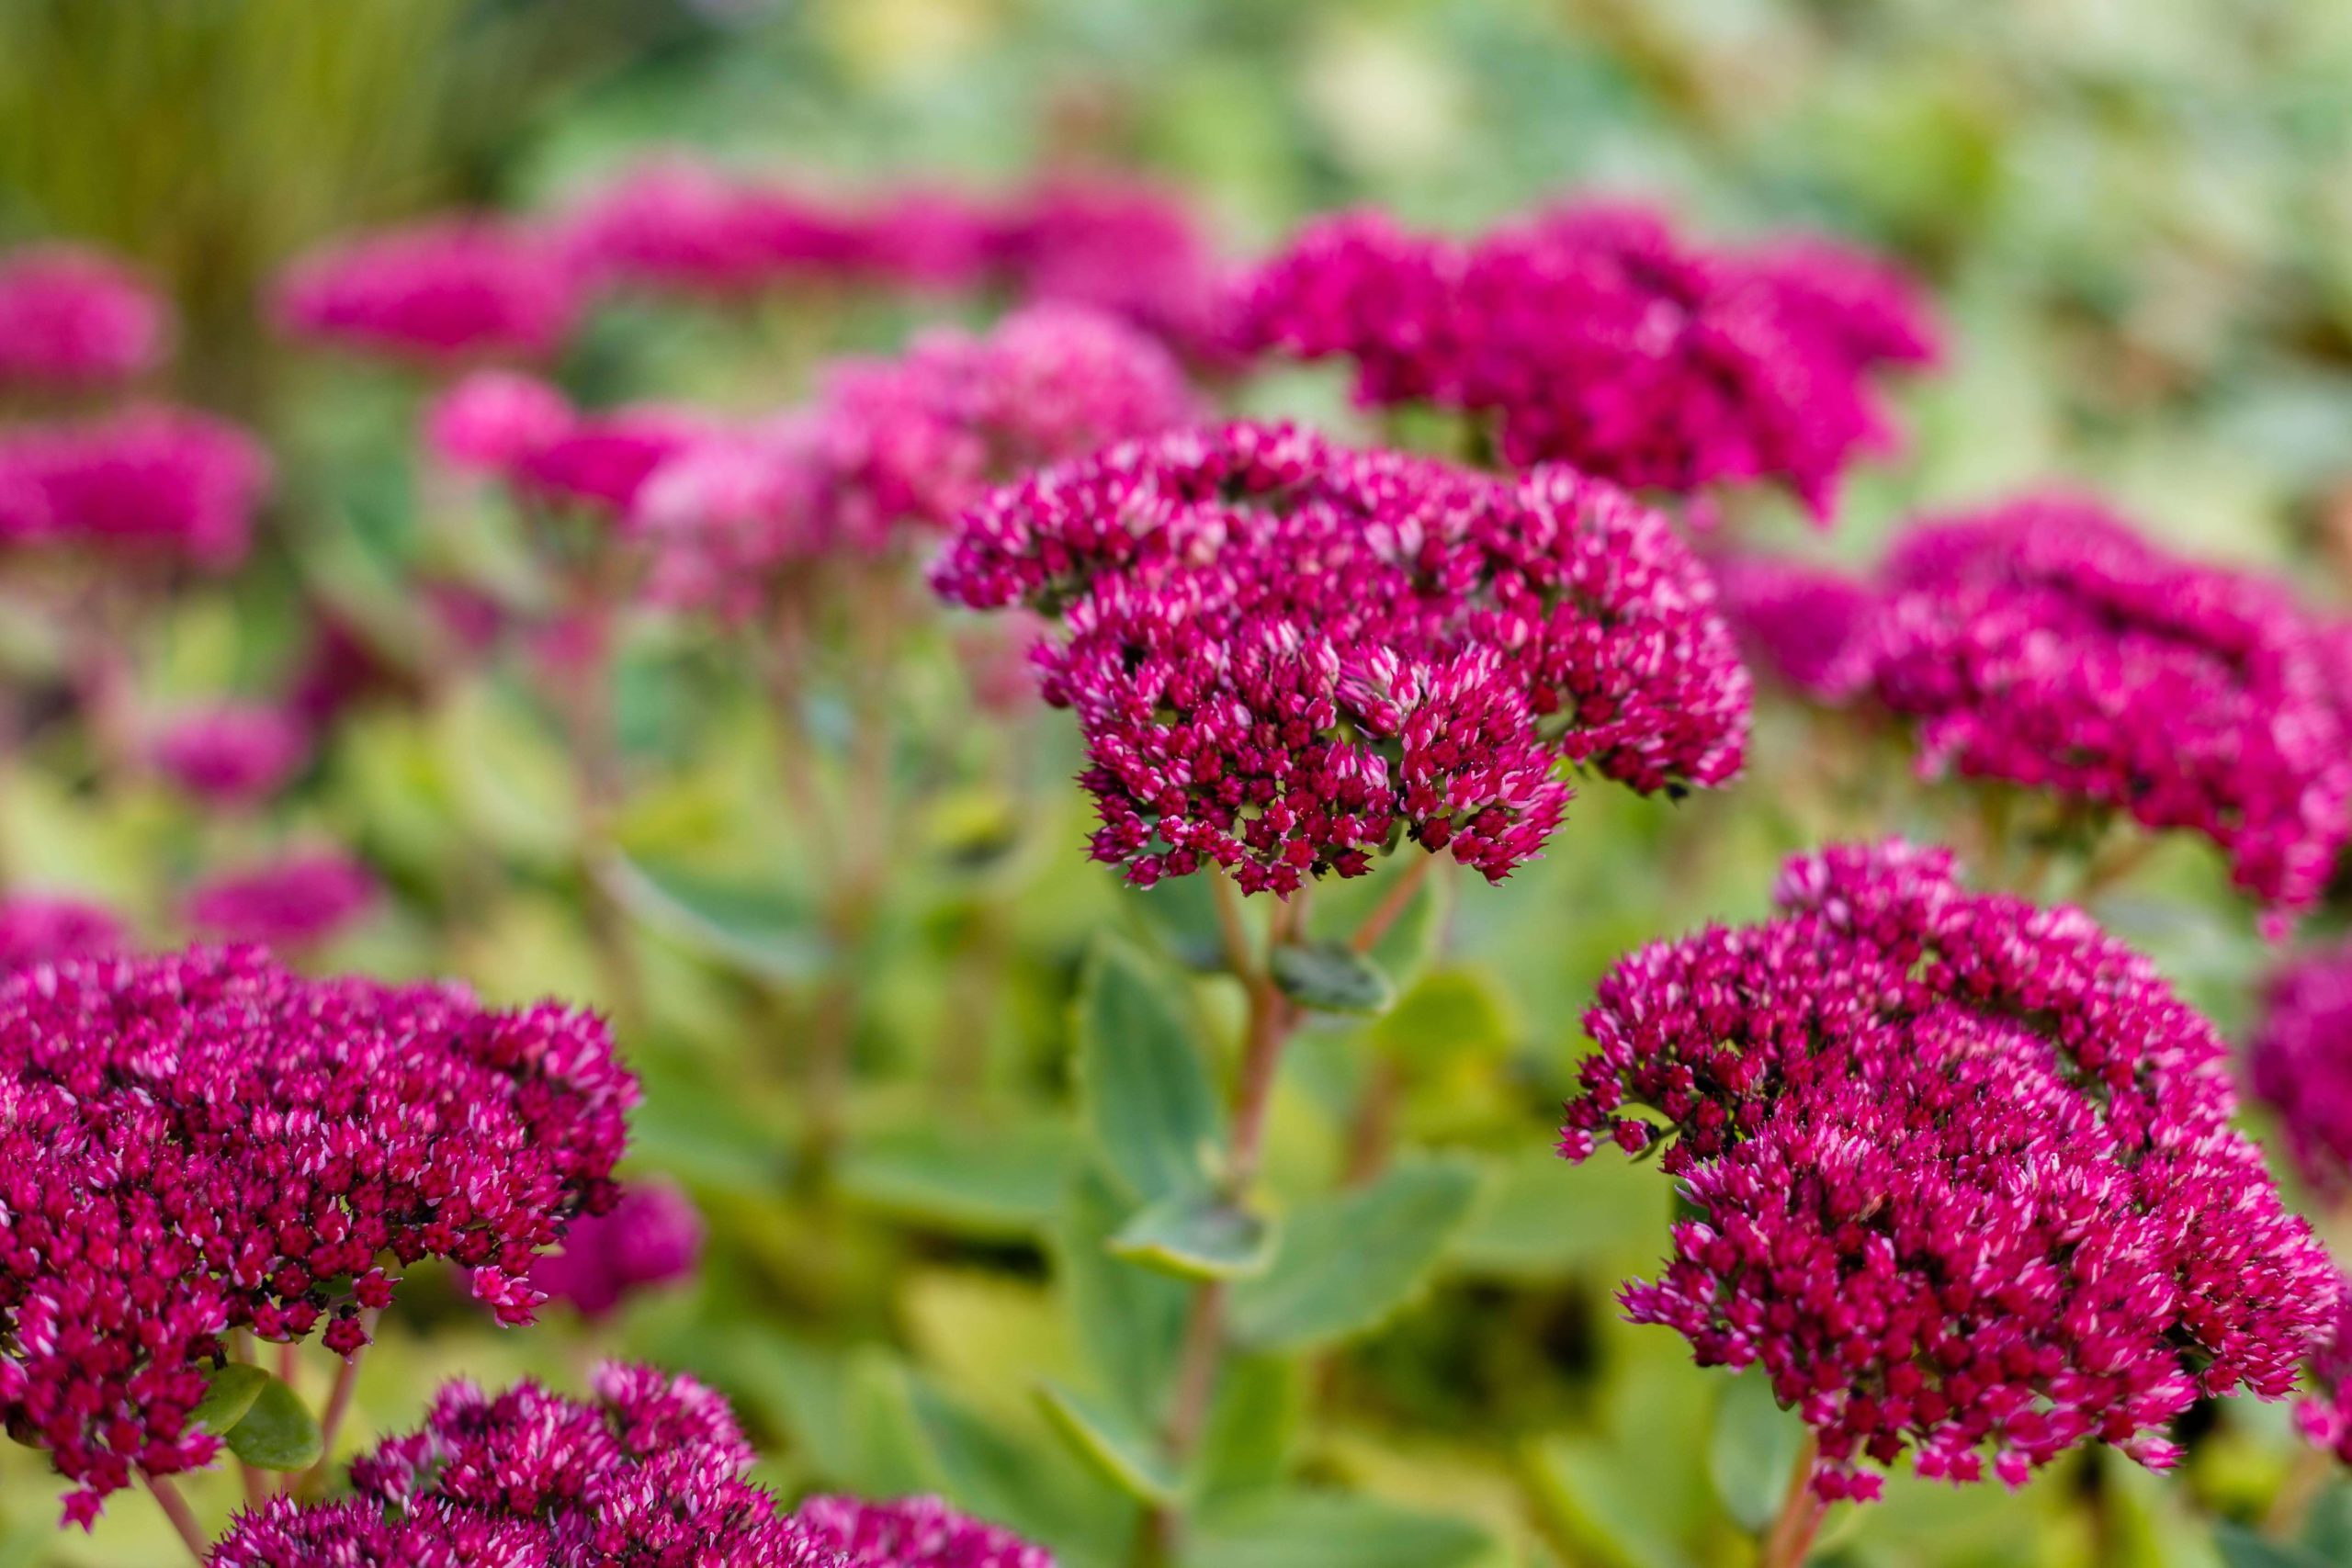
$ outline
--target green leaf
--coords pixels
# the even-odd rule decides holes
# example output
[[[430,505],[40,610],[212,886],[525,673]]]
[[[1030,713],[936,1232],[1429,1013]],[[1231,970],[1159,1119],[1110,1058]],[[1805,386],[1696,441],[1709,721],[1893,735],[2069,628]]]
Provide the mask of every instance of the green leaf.
[[[1386,1011],[1396,1002],[1396,985],[1370,957],[1336,942],[1284,945],[1274,949],[1270,959],[1271,976],[1283,993],[1305,1007],[1321,1011],[1371,1016]]]
[[[1264,1272],[1273,1255],[1274,1229],[1265,1219],[1226,1201],[1204,1195],[1178,1194],[1144,1208],[1108,1240],[1113,1254],[1158,1270],[1190,1279],[1239,1279]]]
[[[1299,1358],[1273,1355],[1231,1354],[1224,1359],[1190,1483],[1204,1507],[1267,1492],[1276,1485],[1287,1471],[1291,1451],[1305,1416],[1306,1367]]]
[[[1098,1474],[1095,1466],[1070,1459],[1062,1444],[1041,1428],[1021,1433],[988,1421],[922,1380],[910,1383],[915,1416],[951,1498],[965,1510],[1000,1522],[1070,1557],[1111,1561],[1130,1544],[1141,1512],[1135,1501]]]
[[[218,1437],[231,1433],[250,1410],[265,1388],[273,1380],[272,1374],[255,1365],[232,1362],[213,1372],[204,1395],[191,1414],[195,1421]]]
[[[1159,1409],[1180,1354],[1183,1327],[1193,1292],[1185,1280],[1117,1258],[1108,1249],[1109,1239],[1127,1216],[1128,1205],[1112,1188],[1109,1178],[1090,1166],[1072,1181],[1054,1235],[1056,1276],[1089,1362],[1105,1385],[1139,1416]]]
[[[1510,1027],[1494,982],[1476,970],[1449,968],[1432,971],[1412,986],[1374,1028],[1371,1036],[1379,1048],[1407,1062],[1434,1064],[1456,1055],[1499,1055],[1510,1040]]]
[[[1753,1368],[1728,1381],[1716,1407],[1708,1452],[1708,1473],[1727,1513],[1748,1531],[1760,1531],[1776,1517],[1788,1492],[1791,1473],[1803,1445],[1804,1427],[1793,1414],[1780,1408],[1765,1373]]]
[[[1074,1134],[1061,1122],[1032,1119],[1009,1125],[968,1126],[934,1120],[860,1136],[845,1150],[835,1177],[844,1196],[869,1207],[947,1233],[988,1239],[1021,1239],[1042,1232],[1055,1212],[1079,1153]]]
[[[1075,1003],[1076,1073],[1085,1122],[1111,1168],[1134,1196],[1146,1201],[1208,1191],[1225,1139],[1224,1118],[1190,1020],[1177,1002],[1169,982],[1133,944],[1106,933],[1097,938],[1081,977]]]
[[[1401,1161],[1369,1186],[1305,1204],[1285,1217],[1282,1242],[1267,1272],[1236,1285],[1231,1320],[1237,1339],[1255,1347],[1297,1349],[1329,1344],[1374,1328],[1422,1290],[1476,1195],[1479,1173],[1466,1162],[1420,1158]]]
[[[1129,1495],[1145,1504],[1160,1505],[1175,1499],[1180,1489],[1179,1478],[1155,1435],[1112,1404],[1049,1381],[1039,1387],[1038,1400],[1050,1424],[1091,1467]]]
[[[805,902],[774,886],[724,882],[682,869],[660,867],[616,854],[601,862],[597,874],[609,893],[644,924],[688,948],[763,979],[787,985],[803,983],[822,971],[828,956],[824,944],[812,936],[812,916]]]
[[[1465,1520],[1405,1509],[1367,1496],[1302,1491],[1261,1500],[1203,1518],[1178,1559],[1182,1568],[1479,1568],[1503,1561],[1497,1542],[1484,1529]]]
[[[1456,1268],[1486,1276],[1531,1280],[1563,1278],[1583,1269],[1604,1273],[1652,1257],[1671,1219],[1674,1184],[1657,1179],[1656,1169],[1620,1159],[1595,1159],[1580,1167],[1570,1166],[1548,1147],[1531,1147],[1488,1163],[1478,1202],[1450,1245],[1449,1262]]]
[[[2297,1546],[2266,1540],[2236,1525],[2225,1522],[2215,1525],[2214,1541],[2225,1568],[2328,1568],[2327,1561]]]
[[[227,1447],[239,1458],[255,1468],[285,1472],[307,1471],[323,1456],[323,1437],[317,1419],[290,1387],[278,1379],[266,1373],[239,1421],[221,1436]]]

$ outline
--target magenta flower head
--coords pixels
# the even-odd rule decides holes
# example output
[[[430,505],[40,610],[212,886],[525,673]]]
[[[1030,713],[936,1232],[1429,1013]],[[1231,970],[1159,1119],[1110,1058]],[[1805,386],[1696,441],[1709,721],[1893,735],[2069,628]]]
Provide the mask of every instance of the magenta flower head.
[[[2342,1462],[2352,1465],[2352,1280],[2337,1278],[2336,1307],[2325,1337],[2312,1355],[2305,1371],[2306,1393],[2296,1406],[2297,1427],[2312,1445],[2334,1453]]]
[[[1724,617],[1733,626],[1752,668],[1795,694],[1824,703],[1843,702],[1869,683],[1869,631],[1877,601],[1869,586],[1830,570],[1756,553],[1717,554],[1708,560]]]
[[[1562,757],[1647,793],[1719,783],[1737,770],[1748,716],[1748,687],[1704,574],[1662,518],[1611,487],[1550,469],[1514,483],[1420,458],[1340,449],[1294,427],[1238,424],[1121,446],[999,491],[970,513],[932,577],[942,595],[980,609],[1020,604],[1058,621],[1063,634],[1034,650],[1047,701],[1076,711],[1091,762],[1082,780],[1102,811],[1092,853],[1140,885],[1217,864],[1250,891],[1295,892],[1310,874],[1362,875],[1375,854],[1409,839],[1499,878],[1534,855],[1560,819],[1570,792],[1553,766]]]
[[[266,704],[227,704],[184,714],[168,724],[153,742],[153,765],[175,785],[199,800],[222,807],[251,807],[282,789],[311,760],[312,740],[309,728],[286,708]]]
[[[130,945],[124,924],[112,911],[97,904],[70,897],[19,893],[0,899],[0,971],[11,971],[65,959],[98,956],[126,951]]]
[[[565,1301],[591,1320],[607,1316],[636,1294],[691,1278],[700,1264],[705,1238],[704,1222],[688,1196],[672,1182],[651,1180],[627,1184],[616,1206],[605,1215],[583,1215],[570,1225],[559,1249],[538,1259],[530,1277],[531,1285],[550,1299]]]
[[[1227,354],[1217,318],[1227,278],[1203,226],[1177,194],[1145,182],[1106,177],[1048,180],[1014,198],[1001,216],[993,248],[997,265],[1023,299],[1078,305],[1114,316],[1151,333],[1194,361],[1218,361]]]
[[[0,254],[0,387],[72,389],[112,385],[135,378],[163,363],[171,329],[170,309],[146,282],[112,258],[74,246],[44,245]]]
[[[607,1209],[636,1083],[616,1062],[605,1026],[593,1016],[549,1005],[492,1012],[459,988],[300,979],[251,948],[160,956],[58,961],[0,977],[0,1421],[15,1438],[42,1446],[75,1491],[67,1517],[86,1523],[137,1467],[163,1476],[208,1464],[219,1441],[189,1420],[233,1328],[291,1342],[325,1325],[324,1343],[346,1356],[367,1340],[360,1315],[390,1303],[399,1269],[434,1257],[475,1271],[476,1290],[511,1322],[526,1322],[541,1297],[527,1282],[534,1259],[578,1213]]]
[[[1695,1216],[1677,1225],[1665,1273],[1623,1292],[1628,1317],[1683,1333],[1702,1365],[1760,1366],[1820,1438],[1815,1488],[1826,1497],[1875,1495],[1875,1474],[1907,1450],[1919,1474],[1973,1482],[1985,1466],[2012,1485],[2075,1444],[2105,1440],[2154,1469],[2177,1457],[2165,1428],[2200,1395],[2283,1396],[2335,1314],[2334,1268],[2304,1223],[2287,1213],[2255,1146],[2229,1125],[2235,1108],[2222,1041],[2142,958],[2076,910],[1967,892],[1953,879],[1950,853],[1891,842],[1796,858],[1780,878],[1773,919],[1644,948],[1604,977],[1585,1023],[1597,1046],[1566,1111],[1562,1153],[1581,1161],[1606,1137],[1634,1152],[1660,1137]]]
[[[498,358],[538,362],[553,356],[570,333],[582,302],[576,270],[559,242],[549,235],[490,219],[471,217],[426,222],[338,243],[297,260],[278,280],[274,306],[283,330],[303,339],[441,367]]]
[[[382,888],[373,874],[359,861],[338,851],[296,852],[280,860],[218,875],[190,889],[184,905],[188,924],[215,940],[283,948],[305,947],[333,939],[373,909],[381,898]]]
[[[2301,956],[2285,964],[2266,986],[2261,1018],[2248,1043],[2247,1063],[2253,1093],[2278,1115],[2289,1149],[2306,1181],[2333,1201],[2352,1195],[2352,945],[2339,944]]]
[[[595,1371],[591,1400],[571,1401],[528,1382],[494,1397],[464,1382],[440,1392],[421,1431],[389,1440],[351,1465],[354,1496],[343,1502],[306,1506],[283,1497],[240,1518],[214,1553],[214,1568],[309,1568],[312,1565],[512,1564],[514,1568],[840,1568],[841,1560],[808,1548],[768,1493],[743,1479],[754,1458],[723,1398],[696,1382],[640,1367],[607,1364]]]
[[[845,1568],[1053,1568],[1055,1559],[1042,1548],[1024,1542],[1000,1528],[959,1515],[934,1498],[922,1497],[878,1503],[837,1496],[816,1496],[804,1501],[790,1521],[797,1534],[821,1552],[839,1552]]]
[[[786,191],[674,155],[644,164],[589,197],[566,222],[570,251],[586,275],[605,282],[646,288],[726,296],[756,293],[798,276],[820,276],[851,272],[865,259],[865,235],[855,219]]]
[[[662,464],[720,433],[709,415],[688,408],[647,404],[578,415],[557,435],[520,452],[509,468],[509,478],[524,494],[544,505],[574,507],[628,522],[645,485]]]
[[[1500,457],[1515,467],[1558,460],[1635,490],[1688,494],[1727,482],[1780,481],[1826,517],[1845,468],[1892,439],[1871,376],[1882,367],[1931,360],[1937,333],[1915,290],[1891,269],[1827,243],[1785,244],[1749,254],[1705,251],[1683,242],[1661,218],[1637,209],[1589,205],[1555,209],[1463,243],[1408,233],[1378,215],[1345,215],[1316,224],[1242,283],[1231,324],[1243,351],[1354,361],[1359,400],[1374,406],[1423,400],[1492,423]]]
[[[173,560],[216,572],[237,565],[249,547],[255,512],[271,485],[272,467],[259,445],[242,429],[202,414],[164,407],[149,406],[84,423],[24,426],[0,433],[0,541],[22,547],[83,550],[115,558]]]
[[[571,433],[576,416],[563,393],[535,377],[513,371],[488,369],[471,372],[439,395],[426,412],[425,443],[434,458],[459,472],[493,474],[507,473],[532,455]]]
[[[2299,910],[2319,897],[2347,835],[2352,755],[2326,646],[2313,622],[2278,585],[2168,556],[2093,501],[2046,495],[1918,527],[1900,543],[1882,572],[1886,605],[1874,618],[1872,692],[1884,706],[1917,721],[1921,771],[2010,781],[2125,815],[2150,829],[2188,829],[2218,844],[2239,887],[2278,911]]]

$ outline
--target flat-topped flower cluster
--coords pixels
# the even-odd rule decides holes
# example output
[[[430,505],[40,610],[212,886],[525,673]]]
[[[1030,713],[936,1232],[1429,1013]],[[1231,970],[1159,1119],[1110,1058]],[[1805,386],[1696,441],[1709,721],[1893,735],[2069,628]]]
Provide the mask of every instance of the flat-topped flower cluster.
[[[820,1496],[783,1516],[771,1494],[744,1479],[755,1457],[723,1399],[697,1382],[639,1367],[609,1364],[596,1371],[591,1401],[569,1400],[528,1382],[494,1397],[464,1382],[443,1389],[418,1432],[388,1439],[352,1464],[353,1495],[344,1501],[307,1506],[283,1496],[241,1517],[212,1555],[216,1568],[309,1568],[329,1562],[361,1568],[1052,1568],[1049,1554],[926,1499],[878,1504]]]
[[[1664,1158],[1698,1213],[1676,1227],[1666,1273],[1625,1289],[1628,1315],[1682,1332],[1702,1364],[1758,1365],[1819,1435],[1823,1495],[1873,1495],[1877,1478],[1858,1468],[1911,1453],[1920,1474],[1974,1481],[1985,1467],[2013,1484],[2075,1443],[2104,1439],[2157,1469],[2177,1457],[2165,1427],[2202,1394],[2284,1395],[2335,1315],[2335,1270],[2305,1224],[2287,1213],[2255,1145],[2229,1125],[2235,1106],[2222,1041],[2143,959],[2076,910],[1964,891],[1946,852],[1889,843],[1792,860],[1776,889],[1774,919],[1644,948],[1605,976],[1586,1025],[1597,1045],[1566,1114],[1562,1153],[1581,1161],[1605,1138],[1634,1151],[1671,1135]]]
[[[1785,242],[1744,252],[1704,248],[1680,238],[1662,216],[1634,208],[1592,205],[1555,208],[1465,241],[1408,231],[1381,212],[1349,213],[1317,221],[1242,282],[1232,327],[1242,349],[1308,359],[1346,358],[1357,367],[1356,397],[1369,406],[1429,403],[1488,422],[1500,457],[1514,467],[1560,461],[1636,490],[1687,494],[1726,482],[1780,481],[1825,516],[1850,462],[1890,445],[1893,428],[1871,379],[1883,367],[1927,364],[1937,356],[1937,331],[1928,307],[1905,278],[1871,258],[1819,241]]]
[[[1554,766],[1563,758],[1646,793],[1722,783],[1740,765],[1749,693],[1705,575],[1664,519],[1611,486],[1555,468],[1512,481],[1396,453],[1348,451],[1296,428],[1242,423],[1125,446],[1001,490],[967,515],[933,576],[944,596],[982,609],[1023,604],[1060,626],[1034,653],[1047,700],[1077,712],[1091,763],[1083,779],[1103,818],[1092,852],[1141,885],[1216,864],[1250,890],[1289,894],[1316,874],[1356,875],[1406,837],[1498,879],[1536,854],[1560,819],[1571,792]]]
[[[163,1476],[208,1464],[220,1442],[189,1420],[232,1329],[289,1342],[323,1326],[327,1347],[347,1357],[367,1341],[361,1315],[390,1301],[401,1268],[432,1257],[472,1269],[475,1293],[508,1323],[528,1322],[542,1295],[528,1284],[535,1256],[556,1242],[572,1215],[608,1208],[636,1082],[617,1063],[601,1021],[555,1005],[491,1011],[460,988],[304,980],[254,950],[198,950],[160,957],[63,959],[0,976],[0,1416],[12,1435],[44,1448],[75,1491],[67,1516],[86,1522],[136,1468]]]
[[[1867,703],[1916,726],[1922,773],[2013,782],[2158,829],[2187,829],[2218,844],[2238,886],[2276,911],[2297,912],[2320,897],[2352,827],[2352,713],[2342,677],[2342,632],[2301,606],[2283,583],[2180,558],[2158,547],[2095,501],[2044,494],[1920,525],[1905,535],[1870,583],[1780,563],[1740,561],[1724,572],[1726,604],[1761,669],[1818,701]]]

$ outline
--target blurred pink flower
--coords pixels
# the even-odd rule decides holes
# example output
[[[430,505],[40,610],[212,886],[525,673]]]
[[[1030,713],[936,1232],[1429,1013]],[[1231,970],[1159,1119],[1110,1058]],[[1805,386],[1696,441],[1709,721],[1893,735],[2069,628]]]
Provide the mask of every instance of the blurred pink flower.
[[[0,899],[0,970],[13,970],[38,964],[123,952],[130,944],[124,925],[111,910],[95,903],[69,896],[16,893]]]
[[[164,358],[171,324],[170,309],[145,281],[118,261],[93,251],[69,245],[40,245],[0,255],[0,386],[80,388],[123,382],[157,367]]]
[[[529,1280],[550,1299],[567,1302],[591,1320],[607,1316],[635,1294],[688,1279],[699,1267],[705,1237],[703,1219],[684,1190],[667,1180],[625,1182],[618,1203],[605,1215],[582,1215],[570,1225],[559,1248],[537,1259]]]
[[[154,766],[181,789],[217,807],[251,806],[277,793],[309,761],[312,741],[308,727],[285,707],[251,703],[226,704],[181,715],[165,726],[153,742]]]
[[[255,512],[270,486],[272,468],[261,446],[244,430],[208,416],[168,407],[147,407],[81,423],[32,425],[0,431],[0,537],[12,544],[71,546],[121,555],[154,554],[215,570],[234,567],[247,552]]]
[[[485,359],[545,360],[561,347],[583,303],[576,270],[556,237],[501,220],[471,216],[435,220],[344,241],[296,260],[278,280],[274,303],[278,321],[296,336],[442,366]]]
[[[340,851],[296,852],[280,860],[217,875],[189,890],[184,908],[189,923],[213,939],[277,948],[301,947],[323,942],[342,932],[375,908],[381,897],[380,884],[363,863]]]
[[[487,369],[471,372],[439,395],[426,412],[425,442],[434,457],[460,471],[499,473],[511,469],[532,453],[561,438],[571,429],[576,414],[562,392],[535,377],[512,371]]]

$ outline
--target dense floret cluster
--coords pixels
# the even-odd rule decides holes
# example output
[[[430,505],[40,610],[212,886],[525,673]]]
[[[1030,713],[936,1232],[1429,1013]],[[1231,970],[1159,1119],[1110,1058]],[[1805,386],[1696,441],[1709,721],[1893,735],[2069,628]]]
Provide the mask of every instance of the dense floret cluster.
[[[2078,911],[1964,891],[1946,852],[1891,844],[1831,850],[1789,863],[1770,921],[1645,947],[1606,976],[1586,1024],[1598,1046],[1567,1111],[1562,1153],[1580,1161],[1605,1137],[1637,1151],[1660,1135],[1697,1214],[1678,1225],[1666,1273],[1623,1292],[1630,1317],[1682,1332],[1702,1364],[1762,1365],[1778,1395],[1819,1434],[1824,1495],[1874,1495],[1877,1480],[1858,1467],[1911,1452],[1920,1473],[1974,1481],[1985,1465],[2012,1484],[2075,1443],[2102,1439],[2160,1469],[2177,1457],[2165,1427],[2201,1394],[2284,1395],[2335,1312],[2335,1269],[2305,1224],[2287,1213],[2254,1145],[2228,1125],[2234,1105],[2222,1041],[2141,958]]]
[[[84,389],[123,382],[156,367],[164,357],[170,329],[169,309],[144,281],[112,258],[76,247],[53,245],[27,248],[0,256],[0,387]]]
[[[2049,495],[1922,526],[1906,535],[1884,567],[1871,636],[1871,692],[1883,705],[1918,723],[1922,770],[2009,781],[2121,813],[2148,829],[2187,829],[2211,838],[2227,856],[2235,883],[2268,906],[2296,910],[2318,897],[2352,828],[2352,744],[2324,635],[2281,584],[2171,557],[2094,502]]]
[[[2261,1020],[2248,1044],[2249,1072],[2253,1092],[2278,1114],[2289,1150],[2305,1180],[2334,1200],[2352,1194],[2352,947],[2338,945],[2297,958],[2283,967],[2267,986]]]
[[[1242,348],[1309,359],[1342,357],[1356,365],[1358,399],[1374,406],[1426,401],[1488,422],[1500,457],[1513,467],[1560,461],[1634,489],[1686,494],[1723,483],[1777,480],[1826,516],[1846,468],[1892,440],[1872,375],[1884,367],[1931,362],[1938,334],[1923,298],[1892,268],[1822,241],[1744,252],[1707,250],[1685,241],[1658,215],[1623,207],[1582,206],[1552,209],[1464,243],[1408,231],[1380,213],[1343,214],[1314,224],[1242,285],[1233,329]]]
[[[207,416],[172,408],[149,406],[78,423],[32,425],[0,431],[0,542],[10,546],[93,551],[120,558],[184,562],[210,571],[233,568],[247,553],[256,510],[270,486],[272,467],[259,445],[241,428]]]
[[[390,1302],[400,1269],[435,1257],[475,1271],[475,1292],[508,1322],[527,1322],[541,1297],[528,1283],[533,1259],[576,1213],[606,1209],[636,1087],[595,1018],[550,1005],[492,1012],[459,988],[300,979],[252,949],[59,961],[0,976],[0,1419],[13,1437],[40,1445],[72,1483],[67,1517],[86,1522],[137,1468],[162,1476],[207,1464],[219,1441],[190,1420],[232,1329],[289,1342],[328,1324],[330,1344],[345,1354],[366,1340],[359,1316]]]
[[[1705,575],[1662,519],[1611,487],[1551,468],[1515,483],[1415,457],[1344,450],[1292,427],[1239,424],[1126,446],[1001,491],[969,513],[933,578],[943,595],[980,609],[1020,604],[1057,619],[1063,635],[1035,650],[1047,700],[1077,712],[1092,763],[1082,779],[1102,810],[1092,852],[1142,884],[1217,864],[1250,890],[1295,891],[1310,874],[1356,875],[1405,836],[1498,878],[1534,855],[1560,818],[1570,792],[1552,764],[1562,757],[1645,792],[1717,784],[1737,771],[1749,694]]]

